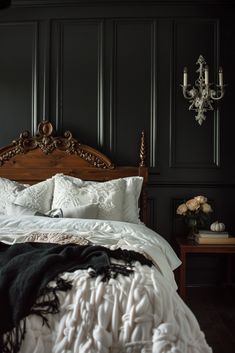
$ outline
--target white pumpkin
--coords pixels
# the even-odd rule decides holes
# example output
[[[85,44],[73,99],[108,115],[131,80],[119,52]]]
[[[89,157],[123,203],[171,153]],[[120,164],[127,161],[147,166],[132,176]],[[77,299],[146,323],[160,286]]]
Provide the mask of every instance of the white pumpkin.
[[[217,232],[221,232],[225,230],[225,224],[221,222],[217,221],[216,221],[212,223],[210,227],[211,231]]]

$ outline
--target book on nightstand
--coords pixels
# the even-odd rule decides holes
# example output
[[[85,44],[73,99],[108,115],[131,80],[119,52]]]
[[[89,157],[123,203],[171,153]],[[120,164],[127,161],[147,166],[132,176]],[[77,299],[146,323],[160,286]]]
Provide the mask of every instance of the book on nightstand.
[[[196,235],[202,238],[227,238],[229,237],[229,233],[226,231],[222,231],[218,232],[209,230],[199,230],[197,234]]]
[[[197,234],[195,237],[195,241],[199,244],[217,244],[230,245],[234,244],[235,246],[235,237],[225,237],[227,238],[221,237],[201,237],[201,236]]]

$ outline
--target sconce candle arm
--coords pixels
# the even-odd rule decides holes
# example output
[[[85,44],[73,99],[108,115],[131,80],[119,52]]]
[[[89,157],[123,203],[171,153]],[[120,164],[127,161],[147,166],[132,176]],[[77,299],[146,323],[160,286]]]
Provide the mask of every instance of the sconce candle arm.
[[[181,86],[183,89],[183,94],[184,98],[188,100],[193,99],[191,98],[195,95],[194,94],[191,89],[190,91],[189,89],[191,85],[189,83],[188,85],[184,86],[186,85],[181,85]],[[197,92],[197,89],[194,90]]]
[[[211,97],[212,99],[217,101],[218,100],[219,100],[224,97],[225,92],[224,87],[227,85],[221,85],[223,86],[217,85],[218,89],[217,93],[215,90],[211,90]]]

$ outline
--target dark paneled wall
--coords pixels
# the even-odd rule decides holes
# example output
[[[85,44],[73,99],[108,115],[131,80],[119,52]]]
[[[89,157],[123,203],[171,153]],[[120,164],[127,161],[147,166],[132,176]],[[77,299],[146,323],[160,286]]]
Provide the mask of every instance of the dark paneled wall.
[[[35,132],[38,122],[43,119],[48,119],[54,123],[59,133],[69,128],[80,141],[99,148],[119,164],[137,164],[139,137],[142,129],[146,130],[148,138],[148,151],[150,171],[149,194],[149,225],[169,240],[185,231],[181,220],[174,216],[177,203],[198,194],[206,195],[215,208],[211,220],[220,219],[225,222],[229,231],[235,234],[235,212],[234,207],[235,189],[234,140],[235,122],[233,108],[235,74],[234,65],[235,61],[234,34],[234,6],[232,1],[99,1],[14,0],[10,9],[0,10],[0,119],[1,123],[0,142],[2,146],[8,143],[26,129]],[[189,104],[183,97],[181,87],[184,66],[188,66],[190,83],[194,83],[196,76],[196,62],[200,54],[204,56],[210,68],[210,82],[218,82],[218,66],[223,65],[225,80],[228,85],[226,94],[213,111],[207,113],[207,119],[200,128],[195,120],[193,111],[188,111]]]

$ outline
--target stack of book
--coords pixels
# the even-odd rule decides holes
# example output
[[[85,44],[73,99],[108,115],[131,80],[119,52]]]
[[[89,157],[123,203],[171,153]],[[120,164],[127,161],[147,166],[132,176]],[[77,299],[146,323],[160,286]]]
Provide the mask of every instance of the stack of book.
[[[217,232],[208,230],[198,230],[200,231],[196,234],[195,235],[195,241],[199,244],[234,244],[235,246],[235,237],[233,237],[229,236],[229,233],[225,231],[221,232]]]

